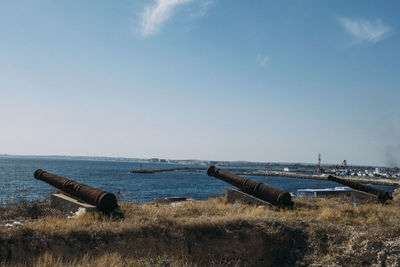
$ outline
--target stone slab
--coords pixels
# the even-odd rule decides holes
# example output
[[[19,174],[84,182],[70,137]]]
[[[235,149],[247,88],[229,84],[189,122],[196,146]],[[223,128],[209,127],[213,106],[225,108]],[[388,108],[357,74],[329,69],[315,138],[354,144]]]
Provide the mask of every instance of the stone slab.
[[[398,189],[395,189],[393,193],[392,192],[393,201],[399,201],[400,199],[400,188],[396,188]]]
[[[376,195],[371,194],[361,191],[355,190],[353,189],[351,196],[356,200],[363,200],[374,201],[378,202],[378,199]]]
[[[240,191],[228,187],[227,192],[227,199],[228,203],[240,203],[249,205],[262,206],[272,206],[271,204],[267,202]]]
[[[58,194],[52,194],[51,199],[51,207],[62,211],[75,211],[79,209],[80,208],[84,208],[88,211],[92,210],[96,210],[96,206],[77,200],[66,195],[57,193]]]

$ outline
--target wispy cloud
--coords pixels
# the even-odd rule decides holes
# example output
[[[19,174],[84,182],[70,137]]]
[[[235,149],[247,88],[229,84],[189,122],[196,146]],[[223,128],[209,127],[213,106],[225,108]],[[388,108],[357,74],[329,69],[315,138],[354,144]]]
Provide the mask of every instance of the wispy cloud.
[[[269,57],[260,53],[258,53],[256,57],[256,62],[261,66],[265,66],[269,59]]]
[[[163,25],[171,19],[175,15],[181,11],[188,19],[193,20],[197,19],[205,15],[210,7],[216,0],[153,0],[151,4],[144,7],[143,11],[140,15],[138,24],[134,27],[136,32],[137,32],[143,37],[149,37],[158,33],[162,29]],[[179,8],[185,6],[184,10]]]
[[[351,19],[343,17],[338,17],[337,19],[347,32],[354,38],[356,42],[360,42],[376,43],[386,38],[391,30],[389,26],[384,24],[381,19],[377,19],[372,21],[363,19]]]
[[[198,4],[195,6],[190,8],[189,11],[191,17],[195,19],[199,18],[206,15],[208,10],[215,2],[215,0],[197,0]]]
[[[158,32],[162,24],[166,22],[172,15],[174,11],[177,7],[192,1],[193,0],[156,0],[154,4],[150,6],[146,6],[142,15],[141,22],[141,34],[146,37],[154,34]]]

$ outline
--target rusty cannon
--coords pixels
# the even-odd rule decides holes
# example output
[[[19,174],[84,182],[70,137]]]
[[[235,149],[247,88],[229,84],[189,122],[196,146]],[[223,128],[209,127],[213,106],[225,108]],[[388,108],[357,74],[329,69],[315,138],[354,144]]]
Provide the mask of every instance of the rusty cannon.
[[[328,180],[336,182],[349,187],[356,190],[364,192],[368,194],[370,194],[375,195],[380,202],[383,203],[392,198],[388,192],[369,186],[362,184],[358,182],[346,180],[338,177],[337,176],[329,175]]]
[[[292,206],[293,204],[290,193],[282,190],[271,187],[262,183],[260,183],[250,179],[241,177],[233,173],[217,168],[214,166],[210,166],[207,171],[208,176],[212,176],[230,184],[238,188],[243,192],[268,202],[274,205],[281,206]]]
[[[37,179],[45,182],[51,185],[72,196],[84,201],[88,203],[96,206],[98,210],[108,213],[118,208],[117,199],[114,194],[97,189],[84,184],[79,183],[54,174],[49,173],[40,169],[35,171],[34,176]]]

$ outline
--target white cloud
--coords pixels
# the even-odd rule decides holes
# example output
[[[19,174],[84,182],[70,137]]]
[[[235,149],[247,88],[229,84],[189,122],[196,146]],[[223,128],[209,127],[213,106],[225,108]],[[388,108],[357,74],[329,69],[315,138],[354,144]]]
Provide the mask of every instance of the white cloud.
[[[269,58],[269,57],[260,53],[258,53],[256,58],[256,62],[261,66],[266,66],[264,65],[268,62]]]
[[[144,6],[142,12],[134,19],[131,19],[130,26],[133,32],[143,37],[149,37],[158,33],[162,28],[165,23],[178,13],[182,13],[185,18],[189,21],[194,21],[206,15],[208,10],[212,7],[216,0],[151,0],[151,4]],[[140,20],[138,22],[136,18]]]
[[[372,21],[367,20],[363,19],[351,19],[343,17],[337,18],[340,23],[350,35],[352,35],[354,39],[358,42],[363,42],[376,43],[382,40],[387,37],[388,33],[391,31],[390,27],[386,25],[379,19]]]
[[[146,6],[142,15],[140,25],[141,26],[140,31],[142,35],[146,37],[154,34],[158,32],[163,23],[165,23],[172,15],[174,11],[178,7],[193,0],[156,0],[154,5],[150,6]]]
[[[215,2],[215,0],[197,0],[198,4],[196,6],[189,9],[190,16],[195,19],[199,18],[206,15],[208,10]]]

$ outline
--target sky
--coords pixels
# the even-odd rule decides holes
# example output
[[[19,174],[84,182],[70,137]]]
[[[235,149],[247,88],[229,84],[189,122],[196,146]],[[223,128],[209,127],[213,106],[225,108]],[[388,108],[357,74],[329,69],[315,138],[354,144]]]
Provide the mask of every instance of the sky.
[[[60,155],[219,160],[240,160],[266,162],[317,162],[319,152],[323,163],[340,164],[345,158],[349,164],[366,164],[384,166],[400,166],[400,32],[399,1],[338,0],[334,1],[198,0],[125,0],[116,1],[3,0],[0,6],[0,154],[27,155]]]

